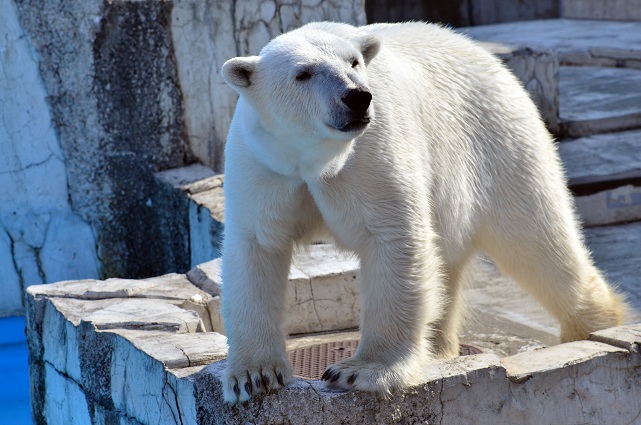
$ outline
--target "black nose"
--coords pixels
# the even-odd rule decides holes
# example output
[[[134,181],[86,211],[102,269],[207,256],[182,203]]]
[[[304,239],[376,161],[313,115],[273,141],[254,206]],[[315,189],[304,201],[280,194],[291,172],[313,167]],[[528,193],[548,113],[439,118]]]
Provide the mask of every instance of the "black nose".
[[[361,89],[351,89],[342,99],[343,103],[349,107],[351,111],[360,116],[364,116],[370,104],[372,97],[371,93],[369,91]]]

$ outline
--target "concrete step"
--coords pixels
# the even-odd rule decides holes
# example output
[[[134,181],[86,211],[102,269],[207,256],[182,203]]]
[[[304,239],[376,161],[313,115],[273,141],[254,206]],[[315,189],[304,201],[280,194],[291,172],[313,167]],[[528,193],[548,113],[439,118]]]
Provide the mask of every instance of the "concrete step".
[[[575,197],[577,209],[585,226],[594,226],[641,220],[641,129],[622,132],[595,135],[561,143],[557,146],[568,177],[568,184]]]
[[[585,66],[561,66],[559,70],[558,99],[559,103],[560,135],[567,137],[580,137],[586,135],[618,131],[634,128],[641,128],[641,69],[614,68]]]
[[[511,46],[532,47],[539,49],[550,49],[556,51],[561,65],[624,67],[641,69],[641,22],[625,22],[589,20],[553,19],[551,20],[525,21],[483,26],[463,28],[459,30],[477,40]]]
[[[580,20],[556,19],[510,23],[458,29],[480,42],[490,51],[502,59],[523,83],[539,109],[550,131],[561,137],[577,137],[600,132],[615,131],[641,126],[641,113],[638,99],[641,90],[637,89],[641,73],[641,22],[584,21]],[[603,68],[564,68],[568,65]],[[591,87],[591,78],[597,79],[598,87]],[[616,99],[616,94],[625,94],[622,99]],[[608,69],[615,67],[632,69]]]

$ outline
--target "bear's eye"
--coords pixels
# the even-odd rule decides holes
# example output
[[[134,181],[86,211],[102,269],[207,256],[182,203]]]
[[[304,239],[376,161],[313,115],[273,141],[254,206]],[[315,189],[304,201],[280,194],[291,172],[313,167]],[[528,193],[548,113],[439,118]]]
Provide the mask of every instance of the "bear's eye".
[[[296,78],[297,81],[304,81],[309,80],[312,76],[312,74],[308,71],[302,71],[297,74],[295,78]]]
[[[358,60],[357,59],[353,59],[351,64],[352,68],[356,68],[359,64]]]

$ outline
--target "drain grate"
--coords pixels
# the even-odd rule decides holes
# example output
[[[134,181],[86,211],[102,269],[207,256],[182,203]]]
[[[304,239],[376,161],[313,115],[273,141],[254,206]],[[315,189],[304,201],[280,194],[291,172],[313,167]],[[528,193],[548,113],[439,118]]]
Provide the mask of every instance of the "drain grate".
[[[354,340],[336,341],[303,347],[288,351],[288,357],[294,369],[294,375],[306,379],[311,379],[316,380],[320,378],[328,366],[333,364],[345,358],[351,357],[356,350],[359,340]],[[460,355],[470,355],[483,353],[479,348],[465,344],[460,344]]]

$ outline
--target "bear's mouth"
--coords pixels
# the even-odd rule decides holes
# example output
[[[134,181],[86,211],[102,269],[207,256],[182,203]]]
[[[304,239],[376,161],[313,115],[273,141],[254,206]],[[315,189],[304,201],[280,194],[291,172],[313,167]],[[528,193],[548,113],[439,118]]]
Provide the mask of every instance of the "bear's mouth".
[[[363,117],[363,118],[356,120],[348,122],[347,124],[342,127],[336,129],[342,132],[355,132],[360,131],[367,127],[370,121],[369,117]]]

